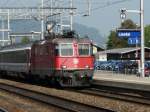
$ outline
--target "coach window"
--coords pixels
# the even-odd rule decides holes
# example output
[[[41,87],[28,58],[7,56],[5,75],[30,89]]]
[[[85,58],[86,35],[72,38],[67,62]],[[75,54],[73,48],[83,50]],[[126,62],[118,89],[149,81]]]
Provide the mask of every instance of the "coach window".
[[[73,44],[61,44],[60,48],[61,50],[61,56],[73,56]]]
[[[90,55],[90,51],[91,49],[89,44],[80,44],[79,43],[78,48],[79,55],[83,56]]]

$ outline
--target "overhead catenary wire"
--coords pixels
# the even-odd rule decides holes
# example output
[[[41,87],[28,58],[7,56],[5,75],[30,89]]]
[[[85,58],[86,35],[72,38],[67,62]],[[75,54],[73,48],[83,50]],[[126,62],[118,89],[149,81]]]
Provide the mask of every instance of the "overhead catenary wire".
[[[130,1],[132,0],[105,0],[107,1],[99,0],[90,0],[90,2],[92,6],[90,9],[91,13],[92,12],[102,9],[103,8],[111,7],[110,6],[119,4],[125,2]],[[61,6],[69,6],[69,0],[63,1],[65,0],[52,0],[54,4],[53,4],[56,8],[59,4],[59,8]],[[74,16],[83,16],[86,12],[87,14],[87,10],[83,11],[77,10],[76,11],[74,14]],[[86,0],[81,1],[77,0],[74,0],[74,4],[75,8],[77,4],[77,6],[80,5],[84,5],[86,2]],[[27,5],[27,3],[23,0],[19,0],[20,5],[26,7]],[[10,5],[10,1],[12,4],[12,1],[17,1],[15,0],[5,0],[6,5],[4,5],[8,7]],[[47,4],[51,3],[51,0],[44,0],[44,6],[49,5]],[[66,15],[61,13],[62,19],[65,18],[69,17],[69,15]],[[27,15],[27,13],[24,13],[23,12],[23,17],[25,14]],[[62,9],[59,9],[60,13]],[[28,13],[28,15],[30,15],[30,13]],[[20,13],[19,16],[21,16]],[[64,13],[63,10],[62,12]],[[40,7],[39,8],[40,10]]]
[[[100,9],[109,7],[115,5],[129,1],[132,1],[130,0],[118,0],[116,1],[110,2],[110,1],[105,3],[105,4],[102,5],[98,4],[98,3],[96,4],[101,6],[99,6],[91,8],[91,12],[93,12]],[[86,13],[85,12],[85,11],[81,12],[78,12],[79,15],[82,14]]]

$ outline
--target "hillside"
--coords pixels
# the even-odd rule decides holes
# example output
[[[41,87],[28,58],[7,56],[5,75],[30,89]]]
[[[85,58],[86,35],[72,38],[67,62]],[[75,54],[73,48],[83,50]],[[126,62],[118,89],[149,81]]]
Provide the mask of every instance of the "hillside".
[[[106,42],[107,38],[106,40],[104,37],[103,38],[97,29],[95,28],[88,27],[84,25],[78,23],[74,23],[73,28],[74,26],[75,31],[82,37],[87,36],[92,40],[93,40],[93,42],[101,46],[103,46]],[[22,20],[18,21],[11,21],[11,32],[14,33],[28,33],[32,31],[34,31],[39,32],[40,30],[40,26],[41,28],[40,22],[31,20],[29,21]],[[16,41],[19,41],[20,39],[21,38],[17,38]]]

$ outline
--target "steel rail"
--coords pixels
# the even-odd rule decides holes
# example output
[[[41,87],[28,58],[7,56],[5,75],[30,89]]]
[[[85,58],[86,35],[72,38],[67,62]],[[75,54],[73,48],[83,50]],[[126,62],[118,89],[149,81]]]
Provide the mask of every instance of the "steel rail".
[[[12,85],[1,83],[0,84],[0,89],[12,93],[23,96],[24,97],[26,97],[36,101],[51,105],[55,106],[56,107],[64,109],[62,110],[67,110],[73,112],[114,112],[111,110],[105,109],[98,107],[90,105],[85,104],[78,102],[73,101],[65,99],[66,98],[62,98],[55,96],[53,96],[39,92],[30,90],[23,88],[17,87]]]
[[[0,107],[0,112],[8,112],[8,111]]]
[[[89,88],[81,90],[78,90],[78,92],[91,95],[97,96],[104,97],[117,100],[124,101],[128,102],[133,103],[139,104],[150,105],[150,97],[148,97],[148,95],[149,93],[144,93],[142,91],[134,90],[127,89],[121,88],[113,87],[113,90],[112,87],[103,86],[97,85],[96,84],[94,88],[94,85],[93,88]],[[142,92],[143,94],[143,95],[141,95]],[[145,96],[144,94],[148,94],[146,95]],[[125,92],[122,92],[123,91]]]

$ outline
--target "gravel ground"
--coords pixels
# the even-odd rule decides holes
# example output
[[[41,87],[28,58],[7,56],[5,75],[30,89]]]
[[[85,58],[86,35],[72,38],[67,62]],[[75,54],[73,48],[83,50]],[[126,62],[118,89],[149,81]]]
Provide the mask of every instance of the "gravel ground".
[[[38,103],[29,99],[26,99],[22,97],[14,95],[15,94],[11,94],[4,91],[0,90],[0,107],[8,111],[9,112],[63,112],[63,110],[47,105],[41,104],[43,103]],[[65,110],[64,112],[66,112]]]
[[[100,107],[103,107],[108,109],[112,109],[119,112],[150,112],[150,106],[136,104],[128,103],[123,101],[115,100],[111,100],[107,98],[95,96],[82,94],[83,93],[70,92],[72,91],[58,89],[52,88],[43,87],[32,85],[16,82],[5,80],[0,80],[0,82],[9,83],[10,85],[10,83],[17,86],[22,87],[33,90],[37,91],[51,95],[52,95],[64,98],[75,101],[81,102],[86,104],[93,105]]]

